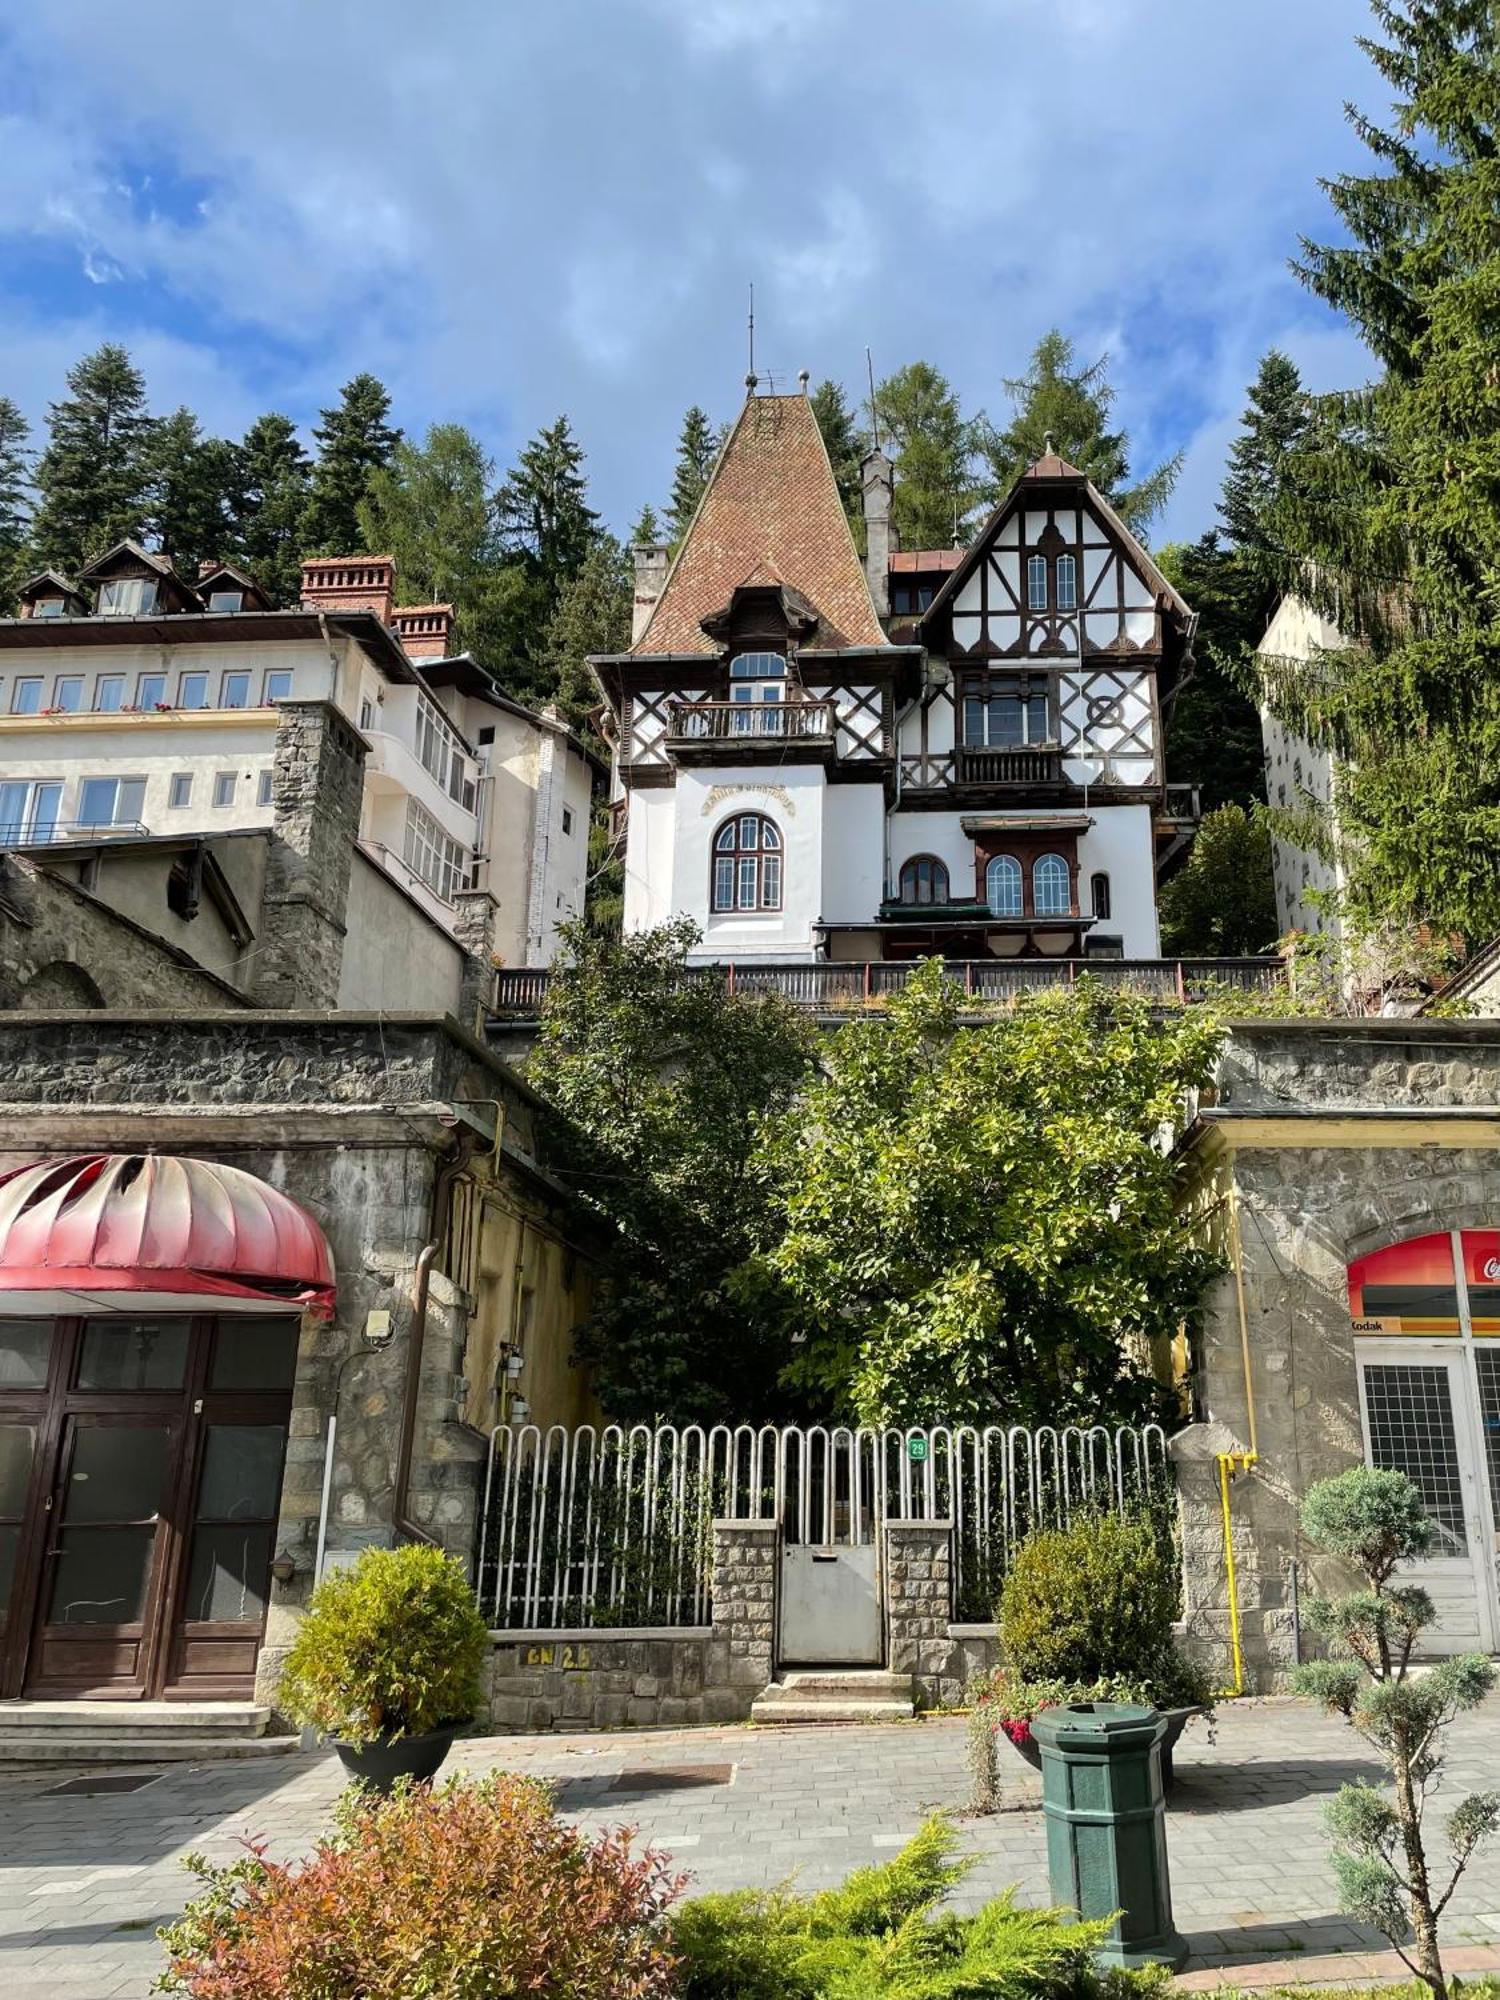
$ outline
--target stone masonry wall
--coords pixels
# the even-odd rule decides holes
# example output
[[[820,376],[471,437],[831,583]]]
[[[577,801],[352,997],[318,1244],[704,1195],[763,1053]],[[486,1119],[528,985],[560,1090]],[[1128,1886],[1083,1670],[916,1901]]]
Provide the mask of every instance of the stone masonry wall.
[[[1500,1025],[1492,1019],[1354,1019],[1319,1021],[1253,1021],[1236,1024],[1217,1064],[1216,1102],[1234,1115],[1287,1110],[1429,1110],[1440,1107],[1500,1105]]]
[[[772,1679],[780,1532],[774,1522],[720,1520],[712,1528],[713,1624],[708,1628],[658,1628],[615,1633],[606,1628],[539,1631],[496,1635],[486,1678],[488,1720],[497,1731],[613,1729],[628,1725],[659,1726],[738,1721],[748,1717],[752,1702]]]
[[[998,1647],[992,1628],[952,1625],[952,1523],[946,1520],[890,1520],[885,1525],[885,1604],[887,1663],[890,1671],[914,1675],[920,1706],[961,1704],[969,1680],[997,1664]]]
[[[262,904],[262,931],[254,987],[256,999],[265,1006],[336,1007],[339,990],[352,855],[360,821],[366,748],[364,739],[331,703],[283,702],[279,707],[273,774],[273,829]]]

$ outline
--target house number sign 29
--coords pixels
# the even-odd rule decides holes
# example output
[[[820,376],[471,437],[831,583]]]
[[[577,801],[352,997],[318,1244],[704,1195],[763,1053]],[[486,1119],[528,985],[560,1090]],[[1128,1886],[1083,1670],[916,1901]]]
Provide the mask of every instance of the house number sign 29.
[[[907,1451],[909,1459],[914,1462],[924,1461],[928,1458],[929,1450],[929,1441],[923,1436],[910,1436],[907,1442]]]

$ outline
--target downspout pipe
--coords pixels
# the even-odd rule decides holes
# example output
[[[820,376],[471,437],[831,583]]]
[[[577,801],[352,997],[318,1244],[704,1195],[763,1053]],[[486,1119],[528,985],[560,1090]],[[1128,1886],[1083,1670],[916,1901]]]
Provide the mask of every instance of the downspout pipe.
[[[1237,1197],[1232,1187],[1229,1196],[1230,1249],[1239,1327],[1249,1450],[1217,1454],[1229,1615],[1233,1687],[1225,1691],[1239,1697],[1245,1692],[1242,1624],[1239,1606],[1230,1496],[1231,1480],[1258,1464],[1258,1441]]]
[[[421,1250],[416,1261],[412,1319],[408,1337],[405,1379],[392,1498],[392,1525],[395,1536],[437,1546],[435,1538],[408,1518],[409,1491],[432,1269],[445,1236],[453,1185],[467,1167],[474,1141],[467,1133],[460,1139],[456,1156],[440,1168],[435,1182],[433,1208],[433,1237]]]

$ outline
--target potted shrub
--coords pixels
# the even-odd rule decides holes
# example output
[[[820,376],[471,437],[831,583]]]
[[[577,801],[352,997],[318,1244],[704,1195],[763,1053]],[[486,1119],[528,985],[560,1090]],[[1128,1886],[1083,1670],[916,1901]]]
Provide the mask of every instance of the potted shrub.
[[[1167,1715],[1169,1726],[1162,1748],[1163,1779],[1170,1782],[1173,1747],[1190,1719],[1210,1707],[1209,1683],[1201,1670],[1176,1649],[1172,1635],[1178,1596],[1177,1564],[1160,1518],[1144,1510],[1130,1514],[1090,1513],[1075,1518],[1067,1527],[1033,1535],[1020,1547],[1007,1574],[998,1611],[1001,1668],[970,1691],[974,1705],[991,1708],[996,1727],[1031,1764],[1041,1763],[1029,1722],[1040,1709],[1066,1702],[1106,1700],[1152,1706]]]
[[[458,1730],[474,1718],[482,1696],[480,1673],[488,1636],[462,1565],[436,1548],[412,1545],[390,1550],[370,1549],[352,1567],[327,1574],[316,1589],[284,1667],[277,1702],[293,1720],[332,1738],[345,1768],[376,1790],[388,1790],[398,1778],[431,1779],[443,1761]]]

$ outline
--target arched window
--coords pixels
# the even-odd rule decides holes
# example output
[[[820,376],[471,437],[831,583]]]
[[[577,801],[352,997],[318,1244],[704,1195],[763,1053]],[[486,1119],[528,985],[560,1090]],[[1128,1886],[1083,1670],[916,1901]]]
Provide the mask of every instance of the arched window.
[[[1028,608],[1034,611],[1047,609],[1048,601],[1047,576],[1047,562],[1044,555],[1034,554],[1029,557],[1027,566],[1028,582]]]
[[[986,870],[986,889],[988,905],[991,914],[997,917],[1019,917],[1023,915],[1023,880],[1020,864],[1012,855],[1000,854],[991,858]]]
[[[1072,906],[1071,875],[1067,861],[1059,854],[1040,855],[1033,864],[1032,879],[1034,913],[1040,918],[1070,915]]]
[[[949,900],[949,875],[945,863],[932,855],[920,855],[908,859],[901,868],[899,879],[899,900],[904,904],[946,904]]]
[[[1076,560],[1071,554],[1064,554],[1057,557],[1055,567],[1056,593],[1056,608],[1061,611],[1072,611],[1076,609]]]
[[[776,911],[782,907],[782,840],[775,823],[761,814],[745,813],[726,821],[714,838],[711,907],[714,912]]]
[[[1098,919],[1108,919],[1111,914],[1111,901],[1110,878],[1106,872],[1100,871],[1092,874],[1090,886],[1092,914]]]

